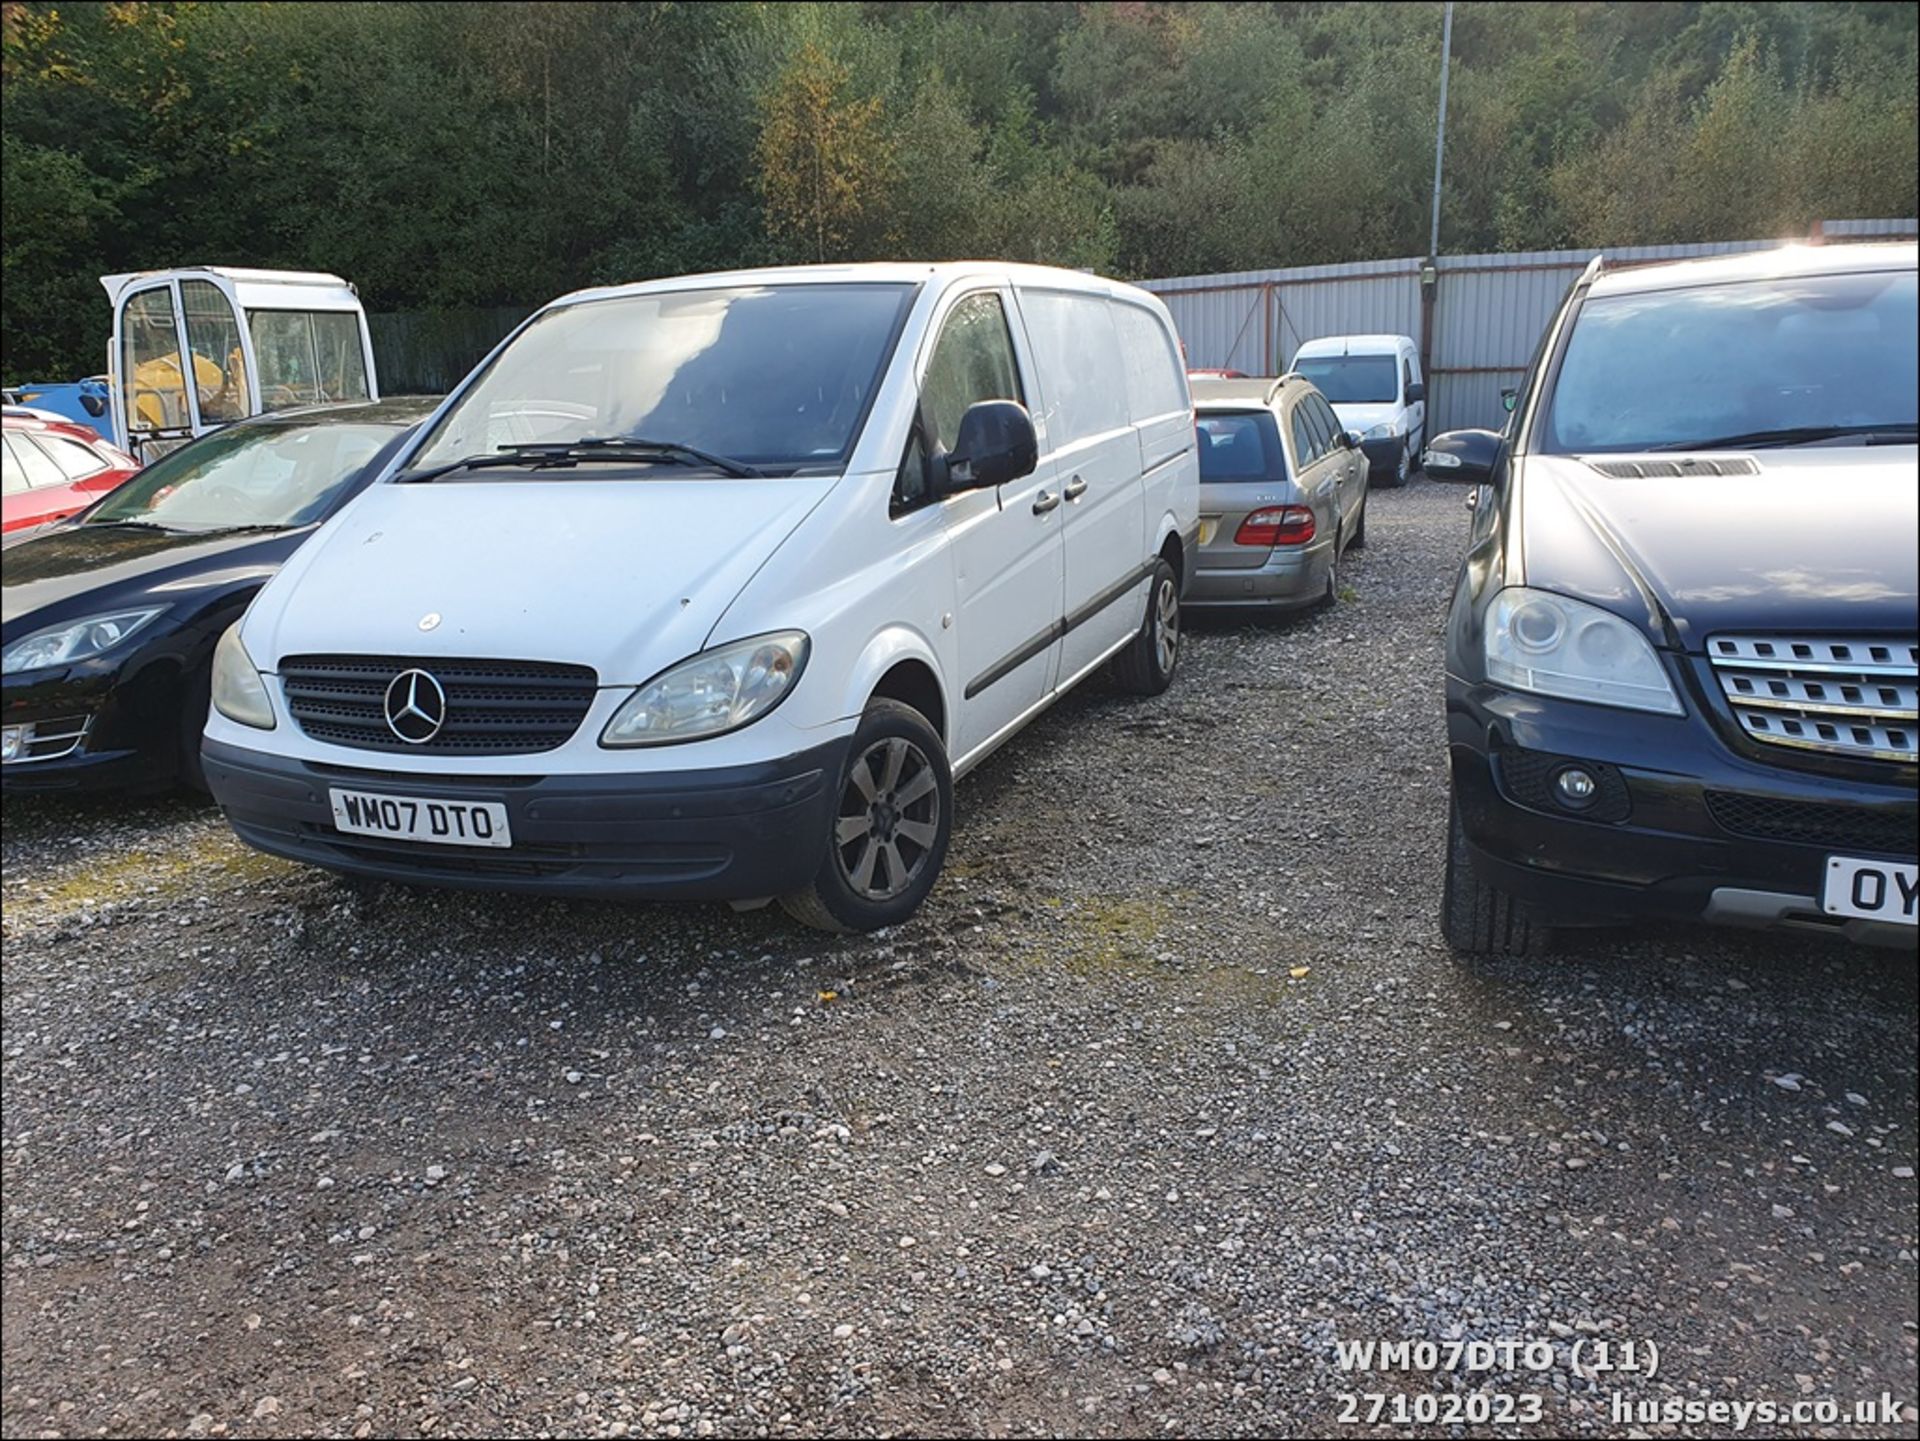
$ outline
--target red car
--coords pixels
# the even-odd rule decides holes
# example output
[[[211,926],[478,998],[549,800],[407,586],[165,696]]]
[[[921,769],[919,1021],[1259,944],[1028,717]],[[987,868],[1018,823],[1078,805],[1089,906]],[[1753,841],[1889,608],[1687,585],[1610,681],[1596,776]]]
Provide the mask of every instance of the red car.
[[[1210,378],[1233,379],[1249,378],[1245,373],[1236,369],[1220,368],[1190,368],[1187,372],[1190,378]]]
[[[0,440],[4,446],[4,465],[0,472],[0,531],[9,539],[83,510],[135,474],[140,463],[100,438],[91,428],[66,421],[25,414],[9,408],[0,418]]]

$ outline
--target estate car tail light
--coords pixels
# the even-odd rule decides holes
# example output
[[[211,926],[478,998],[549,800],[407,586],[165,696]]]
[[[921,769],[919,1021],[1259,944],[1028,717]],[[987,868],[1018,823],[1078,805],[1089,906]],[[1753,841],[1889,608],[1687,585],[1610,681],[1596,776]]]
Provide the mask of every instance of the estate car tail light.
[[[1235,533],[1236,545],[1266,547],[1300,545],[1311,541],[1317,533],[1312,509],[1301,506],[1286,506],[1261,509],[1248,514]]]

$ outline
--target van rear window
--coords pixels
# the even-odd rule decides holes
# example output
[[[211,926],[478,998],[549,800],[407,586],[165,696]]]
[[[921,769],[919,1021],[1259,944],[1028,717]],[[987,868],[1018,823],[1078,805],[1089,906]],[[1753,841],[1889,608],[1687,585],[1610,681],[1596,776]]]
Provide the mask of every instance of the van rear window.
[[[1226,482],[1274,482],[1287,480],[1284,453],[1272,413],[1263,410],[1255,412],[1202,412],[1196,421],[1201,483]]]

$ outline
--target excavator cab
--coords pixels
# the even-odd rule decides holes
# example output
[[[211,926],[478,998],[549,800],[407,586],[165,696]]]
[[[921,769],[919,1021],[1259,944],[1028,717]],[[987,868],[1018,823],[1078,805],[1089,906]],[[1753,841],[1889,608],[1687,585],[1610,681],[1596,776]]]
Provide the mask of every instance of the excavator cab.
[[[109,357],[111,440],[144,463],[218,426],[256,414],[305,406],[378,399],[377,380],[365,313],[351,284],[328,274],[213,267],[196,267],[101,277],[114,309]]]

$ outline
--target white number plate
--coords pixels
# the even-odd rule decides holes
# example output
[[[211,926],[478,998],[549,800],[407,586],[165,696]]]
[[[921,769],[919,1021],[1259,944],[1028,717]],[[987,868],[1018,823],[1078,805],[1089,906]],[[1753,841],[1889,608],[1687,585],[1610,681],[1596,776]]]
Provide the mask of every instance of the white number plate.
[[[337,829],[349,833],[442,844],[510,847],[511,841],[506,806],[493,802],[474,803],[423,799],[348,790],[329,789],[331,808]]]
[[[1920,865],[1830,856],[1827,863],[1822,902],[1826,913],[1916,926],[1916,892],[1920,887]]]

